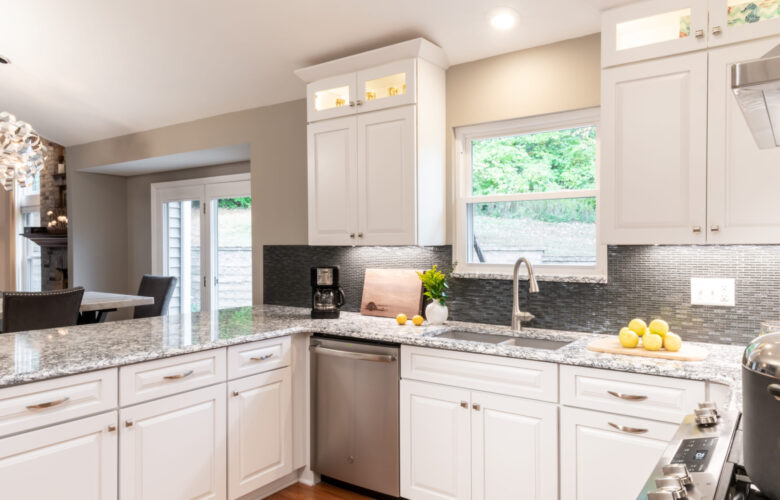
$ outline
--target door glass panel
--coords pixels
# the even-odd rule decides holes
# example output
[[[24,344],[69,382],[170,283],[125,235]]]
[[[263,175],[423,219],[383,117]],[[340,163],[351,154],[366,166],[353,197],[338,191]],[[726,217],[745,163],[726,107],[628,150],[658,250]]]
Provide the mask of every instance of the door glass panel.
[[[755,0],[751,1],[739,0],[728,0],[727,5],[728,12],[727,17],[727,25],[730,27],[761,22],[763,21],[780,18],[780,0]]]
[[[691,35],[691,8],[649,16],[616,24],[616,42],[617,50],[624,50],[687,37]]]
[[[252,253],[251,230],[251,197],[234,197],[212,200],[212,206],[216,206],[216,228],[213,232],[214,246],[216,253],[214,260],[215,266],[214,272],[215,280],[214,293],[212,294],[214,307],[220,309],[252,305]]]
[[[403,72],[366,81],[364,90],[366,101],[381,99],[398,95],[402,95],[406,93],[406,73]]]
[[[320,111],[345,106],[350,102],[349,90],[349,86],[338,87],[315,92],[314,96],[315,102],[315,110]]]
[[[164,275],[177,277],[177,283],[169,307],[169,314],[173,315],[200,311],[201,307],[200,224],[200,200],[171,201],[163,204],[163,224],[164,230],[163,237]]]
[[[24,238],[23,243],[24,247],[23,252],[23,257],[25,268],[23,272],[24,281],[23,286],[23,291],[41,291],[42,284],[41,275],[41,247],[28,238]],[[23,225],[26,227],[35,227],[40,226],[40,213],[37,210],[23,213]]]

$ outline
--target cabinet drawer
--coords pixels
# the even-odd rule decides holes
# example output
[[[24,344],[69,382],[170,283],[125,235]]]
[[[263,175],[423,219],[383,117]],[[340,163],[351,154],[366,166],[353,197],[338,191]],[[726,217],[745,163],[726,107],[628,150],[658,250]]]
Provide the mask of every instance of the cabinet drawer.
[[[215,349],[202,352],[136,364],[120,368],[119,376],[120,386],[120,406],[126,406],[226,381],[226,356],[225,349]]]
[[[426,348],[402,346],[402,378],[411,379],[496,393],[554,402],[558,402],[558,368],[556,364],[503,357]]]
[[[100,371],[76,375],[18,386],[11,387],[0,390],[0,436],[11,434],[117,408],[117,369],[108,369]]]
[[[562,365],[560,374],[561,378],[561,404],[669,422],[678,424],[686,414],[692,413],[698,402],[706,400],[706,387],[704,382],[620,372],[598,369]]]
[[[290,350],[291,342],[289,336],[285,336],[246,344],[229,347],[227,351],[228,380],[264,372],[290,365]]]

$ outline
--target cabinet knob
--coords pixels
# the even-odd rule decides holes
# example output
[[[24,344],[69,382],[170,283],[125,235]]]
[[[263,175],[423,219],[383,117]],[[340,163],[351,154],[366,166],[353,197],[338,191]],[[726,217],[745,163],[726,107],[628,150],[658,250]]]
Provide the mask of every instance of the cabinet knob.
[[[702,229],[702,227],[700,226],[693,226],[692,231],[695,233],[701,233]]]
[[[722,33],[722,29],[721,26],[715,26],[712,28],[712,32],[714,35],[718,35]]]
[[[357,98],[356,103],[359,107],[360,106],[363,104],[362,100],[358,99]]]
[[[109,431],[107,432],[112,432],[116,431],[117,427],[114,425],[109,425],[107,429]]]
[[[468,407],[469,406],[467,401],[461,401],[460,404],[461,407],[467,409]]]
[[[701,39],[704,38],[704,30],[702,29],[697,29],[695,32],[695,36],[697,39]]]
[[[349,104],[350,107],[355,107],[355,105],[356,105],[354,101],[350,101]]]
[[[473,410],[478,411],[480,411],[480,404],[474,403],[472,406]]]
[[[718,232],[720,228],[719,227],[718,225],[713,225],[710,227],[710,231],[713,232]]]
[[[132,427],[134,424],[135,423],[131,420],[126,420],[125,422],[125,426],[128,427]]]
[[[362,237],[364,236],[362,232],[359,232],[357,236],[360,238],[364,238]]]
[[[355,233],[350,233],[349,236],[351,238],[355,238]]]
[[[232,391],[232,396],[236,397],[240,395],[239,391]]]

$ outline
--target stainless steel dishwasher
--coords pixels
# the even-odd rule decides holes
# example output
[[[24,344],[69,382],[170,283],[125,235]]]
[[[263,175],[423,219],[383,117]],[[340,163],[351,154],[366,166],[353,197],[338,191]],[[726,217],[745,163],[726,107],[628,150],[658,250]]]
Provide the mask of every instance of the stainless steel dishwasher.
[[[399,405],[400,350],[399,346],[317,336],[313,336],[310,345],[311,358],[312,436],[312,470],[328,477],[397,498],[400,494],[399,463]]]

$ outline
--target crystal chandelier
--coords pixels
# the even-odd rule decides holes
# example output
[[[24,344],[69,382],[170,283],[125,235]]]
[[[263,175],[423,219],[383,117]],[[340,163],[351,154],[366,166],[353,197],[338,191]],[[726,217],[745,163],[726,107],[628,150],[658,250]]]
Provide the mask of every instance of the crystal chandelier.
[[[7,112],[0,112],[0,182],[7,191],[13,190],[15,182],[24,189],[33,183],[35,175],[43,169],[48,150],[40,137],[30,124],[17,120],[15,116]]]

